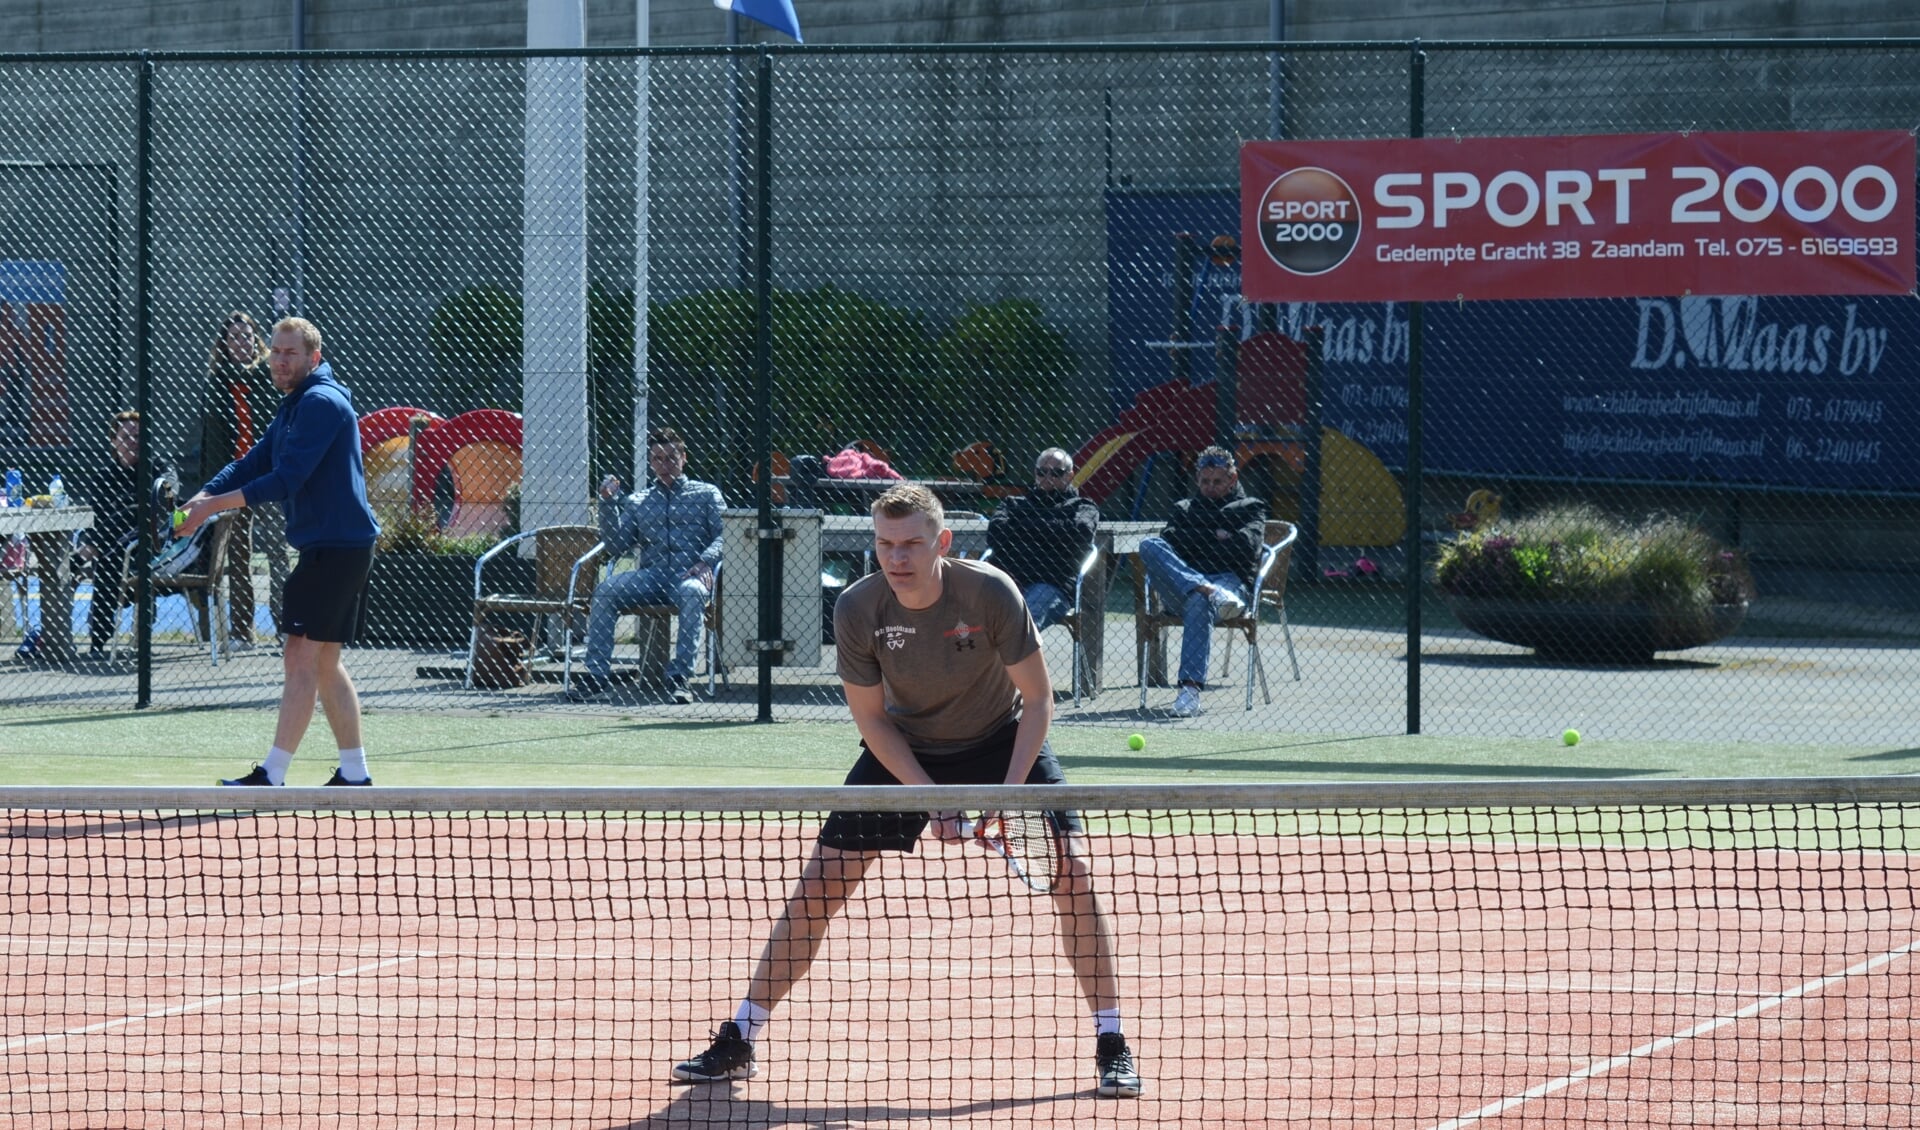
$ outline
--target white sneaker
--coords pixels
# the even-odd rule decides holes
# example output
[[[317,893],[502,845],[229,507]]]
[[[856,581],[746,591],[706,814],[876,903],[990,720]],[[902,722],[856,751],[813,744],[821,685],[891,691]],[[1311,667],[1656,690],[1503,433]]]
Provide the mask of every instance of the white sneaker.
[[[1222,588],[1216,588],[1210,598],[1213,608],[1214,619],[1216,623],[1239,618],[1245,614],[1246,606],[1238,596],[1229,590]]]
[[[1179,690],[1172,708],[1172,714],[1176,717],[1193,717],[1201,713],[1200,688],[1190,685],[1182,685]]]

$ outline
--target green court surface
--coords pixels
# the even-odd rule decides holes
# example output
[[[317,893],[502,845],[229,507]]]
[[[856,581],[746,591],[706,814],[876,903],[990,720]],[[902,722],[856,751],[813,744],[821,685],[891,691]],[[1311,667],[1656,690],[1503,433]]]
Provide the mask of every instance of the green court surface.
[[[1340,780],[1570,779],[1878,775],[1920,771],[1920,748],[1614,741],[1591,731],[1577,747],[1562,746],[1558,730],[1531,740],[1391,735],[1361,736],[1153,729],[1142,751],[1129,750],[1125,730],[1056,725],[1051,740],[1072,781],[1089,784],[1115,783]],[[856,755],[857,734],[850,723],[783,722],[771,724],[660,721],[653,718],[461,712],[416,713],[375,711],[365,717],[366,744],[376,783],[407,786],[760,785],[837,784]],[[241,773],[263,756],[272,734],[273,714],[256,710],[71,711],[10,709],[0,712],[0,785],[198,785]],[[290,774],[291,784],[320,784],[336,760],[324,719],[317,717]]]

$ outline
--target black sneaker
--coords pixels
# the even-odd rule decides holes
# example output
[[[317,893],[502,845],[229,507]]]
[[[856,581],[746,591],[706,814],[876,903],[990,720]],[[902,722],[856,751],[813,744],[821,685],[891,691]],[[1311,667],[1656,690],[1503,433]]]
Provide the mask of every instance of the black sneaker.
[[[669,694],[671,702],[677,705],[691,705],[695,700],[694,695],[686,680],[678,680],[672,684]]]
[[[722,1024],[714,1035],[712,1044],[705,1052],[674,1067],[672,1074],[676,1080],[691,1082],[710,1082],[754,1077],[757,1073],[753,1044],[742,1038],[738,1025],[731,1020]]]
[[[1110,1032],[1097,1036],[1096,1059],[1099,1075],[1097,1094],[1104,1097],[1137,1097],[1141,1094],[1142,1084],[1135,1067],[1131,1052],[1121,1032]]]
[[[365,779],[356,781],[345,778],[337,767],[330,778],[325,782],[323,787],[346,786],[369,786],[373,784],[370,775]]]
[[[270,780],[266,771],[263,766],[256,764],[249,773],[234,779],[221,779],[216,783],[221,786],[254,787],[274,787],[275,783]]]
[[[574,703],[583,703],[589,701],[606,690],[609,685],[607,681],[585,672],[573,676],[565,695],[566,701]]]

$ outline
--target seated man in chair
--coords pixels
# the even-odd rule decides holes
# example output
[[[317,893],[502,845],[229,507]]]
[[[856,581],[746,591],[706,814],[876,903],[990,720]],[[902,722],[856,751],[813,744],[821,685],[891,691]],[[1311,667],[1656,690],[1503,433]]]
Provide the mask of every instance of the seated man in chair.
[[[720,560],[723,498],[716,485],[685,477],[686,444],[673,428],[661,427],[648,434],[649,464],[655,480],[640,492],[621,498],[619,478],[610,475],[601,483],[601,532],[605,559],[610,562],[630,551],[637,552],[636,568],[609,576],[593,592],[583,675],[576,677],[566,697],[575,702],[586,701],[608,688],[616,622],[625,609],[645,604],[671,604],[679,609],[675,649],[666,671],[667,690],[673,702],[684,704],[694,701],[688,684],[701,634],[705,607],[714,589],[714,568]]]
[[[1179,687],[1172,714],[1189,718],[1201,712],[1200,694],[1204,687],[1214,623],[1243,615],[1248,606],[1264,541],[1266,503],[1246,495],[1239,485],[1234,456],[1224,447],[1209,446],[1196,459],[1196,493],[1178,502],[1161,536],[1144,540],[1138,553],[1148,575],[1168,608],[1183,611],[1183,638],[1178,673]]]
[[[994,564],[1010,575],[1021,589],[1038,631],[1058,623],[1071,611],[1077,571],[1095,537],[1099,515],[1098,504],[1079,495],[1072,482],[1072,457],[1061,448],[1053,447],[1041,452],[1036,461],[1033,488],[1024,496],[1008,498],[988,522],[987,538]]]

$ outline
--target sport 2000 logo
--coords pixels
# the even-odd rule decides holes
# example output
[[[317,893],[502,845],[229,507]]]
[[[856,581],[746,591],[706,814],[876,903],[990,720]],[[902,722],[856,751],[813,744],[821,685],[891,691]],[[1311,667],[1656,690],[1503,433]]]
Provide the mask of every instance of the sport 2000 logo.
[[[1338,175],[1319,167],[1299,167],[1280,175],[1266,188],[1259,205],[1258,228],[1261,245],[1273,263],[1294,274],[1310,276],[1323,274],[1341,265],[1356,247],[1362,224],[1360,201],[1349,184]]]

